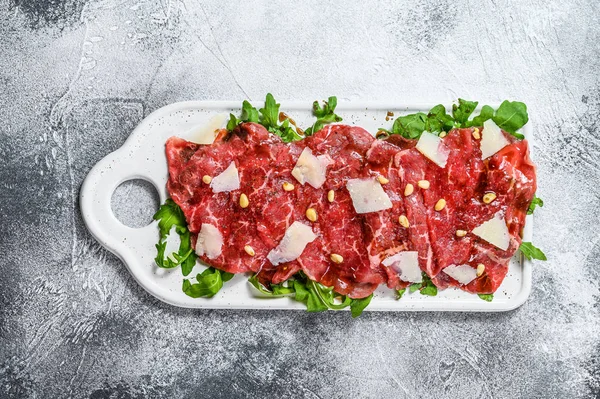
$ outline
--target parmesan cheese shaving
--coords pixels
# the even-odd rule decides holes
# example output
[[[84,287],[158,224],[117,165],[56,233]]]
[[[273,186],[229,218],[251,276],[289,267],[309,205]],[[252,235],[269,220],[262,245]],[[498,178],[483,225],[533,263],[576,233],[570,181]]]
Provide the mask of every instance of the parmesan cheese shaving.
[[[231,162],[229,166],[220,174],[212,179],[211,183],[211,187],[214,193],[225,192],[236,190],[240,188],[240,183],[238,171],[235,162]]]
[[[476,269],[468,265],[450,265],[443,269],[443,272],[457,281],[461,284],[465,285],[477,278],[477,273]]]
[[[508,249],[510,241],[510,237],[505,219],[501,215],[499,211],[493,218],[483,223],[479,226],[473,229],[472,233],[493,245],[505,251]]]
[[[442,139],[436,135],[425,131],[421,135],[419,140],[416,145],[416,149],[420,152],[426,157],[435,163],[439,166],[443,168],[445,167],[448,159],[449,154],[449,150],[443,143]]]
[[[301,184],[303,185],[307,183],[315,188],[320,188],[326,180],[326,174],[327,166],[332,162],[330,157],[328,155],[314,156],[310,148],[306,147],[302,152],[296,163],[296,164],[291,173],[294,178]]]
[[[206,255],[210,259],[215,259],[222,253],[223,238],[221,233],[218,228],[210,224],[203,223],[197,238],[196,247],[196,253],[200,256]]]
[[[420,283],[423,281],[422,274],[418,261],[418,251],[404,251],[396,254],[383,260],[382,264],[387,267],[391,267],[398,273],[401,280],[413,283]]]
[[[270,251],[266,258],[275,266],[284,263],[292,261],[300,257],[300,256],[308,244],[317,238],[310,227],[302,223],[295,221],[286,231],[278,246]]]
[[[347,181],[346,187],[350,193],[355,211],[359,214],[370,213],[392,208],[392,203],[382,186],[376,179],[351,179]]]
[[[189,129],[181,135],[183,137],[194,143],[208,145],[213,143],[217,135],[219,129],[222,128],[224,123],[227,118],[227,114],[219,114],[212,117],[208,122],[201,125],[196,125]]]
[[[504,135],[501,130],[496,124],[493,120],[489,119],[490,120],[485,121],[483,125],[482,137],[481,141],[480,146],[482,153],[482,159],[485,159],[493,155],[506,146],[510,144],[508,140]]]

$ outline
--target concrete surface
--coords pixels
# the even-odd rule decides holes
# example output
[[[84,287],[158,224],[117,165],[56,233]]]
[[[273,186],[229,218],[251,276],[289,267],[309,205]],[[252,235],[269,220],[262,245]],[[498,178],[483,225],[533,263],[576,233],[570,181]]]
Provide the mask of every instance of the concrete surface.
[[[587,398],[600,397],[599,195],[600,135],[600,4],[595,0],[510,0],[352,1],[337,5],[321,1],[200,2],[187,0],[136,1],[0,0],[0,379],[0,397],[17,398],[368,398]],[[183,99],[261,99],[270,90],[279,99],[315,100],[334,95],[347,100],[431,101],[450,102],[459,96],[491,102],[509,98],[527,102],[535,129],[535,160],[539,166],[540,195],[547,205],[537,213],[534,242],[546,251],[549,261],[535,263],[533,292],[527,304],[515,311],[503,314],[369,313],[354,321],[345,313],[307,314],[298,312],[224,311],[192,311],[173,308],[151,298],[138,287],[119,260],[99,246],[86,232],[78,211],[77,194],[85,174],[99,159],[120,146],[137,123],[155,108]],[[150,187],[128,182],[114,196],[116,214],[131,225],[148,224],[157,202]]]

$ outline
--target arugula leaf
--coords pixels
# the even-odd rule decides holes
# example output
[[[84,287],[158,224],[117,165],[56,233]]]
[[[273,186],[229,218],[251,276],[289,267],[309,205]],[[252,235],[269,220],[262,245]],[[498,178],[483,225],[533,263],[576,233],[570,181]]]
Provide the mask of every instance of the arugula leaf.
[[[448,131],[452,129],[454,125],[454,120],[451,115],[447,115],[445,107],[441,104],[438,104],[430,110],[427,115],[427,119],[426,123],[425,130],[431,132],[437,132]]]
[[[421,112],[417,113],[399,117],[395,120],[392,129],[392,133],[399,134],[405,138],[414,139],[418,138],[426,128],[427,119],[427,115]]]
[[[530,242],[522,242],[519,248],[519,249],[528,260],[530,260],[534,259],[539,260],[546,261],[547,259],[545,255],[540,249],[536,247]]]
[[[516,131],[525,125],[529,121],[526,104],[516,101],[512,102],[505,100],[496,111],[496,112],[493,118],[494,122],[502,129],[516,136]],[[520,138],[524,137],[519,134]]]
[[[324,102],[324,106],[322,108],[319,104],[317,100],[313,102],[313,112],[317,118],[321,118],[334,113],[335,109],[337,105],[337,96],[330,96],[327,101]]]
[[[176,267],[177,265],[181,265],[182,274],[185,276],[189,275],[196,263],[197,256],[191,245],[190,232],[186,229],[180,236],[180,246],[178,252],[171,255],[175,260],[175,261],[171,267]],[[168,256],[166,263],[172,262],[171,261]]]
[[[452,113],[455,121],[455,125],[458,127],[463,125],[467,122],[469,117],[473,113],[477,106],[478,102],[464,100],[459,98],[458,101],[458,105],[453,103]]]
[[[544,205],[544,203],[542,199],[534,195],[534,197],[528,208],[527,213],[529,215],[533,214],[537,206],[538,207],[543,207]]]
[[[459,99],[457,104],[453,104],[452,115],[447,114],[444,106],[440,104],[433,107],[427,114],[420,112],[399,117],[395,120],[391,131],[382,128],[378,129],[391,134],[399,134],[408,139],[418,139],[424,131],[435,132],[448,131],[454,128],[463,128],[483,125],[486,120],[492,119],[498,126],[519,139],[524,139],[523,135],[515,132],[527,123],[528,119],[527,109],[524,103],[504,101],[496,111],[488,105],[484,105],[478,115],[476,115],[470,120],[479,102]]]
[[[423,280],[422,287],[419,292],[423,295],[432,296],[436,296],[438,292],[437,288],[433,283],[431,279],[424,272],[423,275]]]
[[[279,112],[280,104],[276,103],[275,99],[271,93],[268,93],[266,96],[264,108],[260,108],[260,123],[266,128],[270,130],[271,128],[276,129],[278,128],[279,116]]]
[[[309,290],[309,293],[308,298],[306,304],[308,313],[309,312],[320,312],[328,310],[328,306],[320,299],[316,291],[314,290]]]
[[[182,289],[185,294],[193,298],[206,297],[213,297],[222,287],[224,281],[230,280],[233,276],[233,274],[221,271],[211,267],[200,273],[196,277],[197,282],[192,284],[188,279],[184,279],[183,282]]]
[[[355,300],[345,296],[340,295],[334,292],[332,287],[326,287],[319,283],[310,280],[307,286],[310,285],[309,290],[314,288],[314,290],[321,301],[330,309],[339,310],[347,307],[352,305]],[[336,298],[338,298],[342,301],[336,302]]]
[[[373,293],[367,297],[359,299],[353,299],[350,305],[352,317],[355,318],[360,316],[365,308],[369,305],[373,297]]]
[[[413,293],[419,290],[422,295],[433,296],[437,296],[437,287],[433,283],[427,274],[423,272],[422,275],[423,281],[420,283],[415,283],[411,284],[408,288],[409,293]],[[397,291],[397,299],[400,299],[405,292],[407,288]]]
[[[276,297],[289,295],[295,292],[293,285],[286,287],[281,284],[271,284],[269,288],[266,287],[258,281],[257,273],[255,274],[247,280],[259,291],[264,294],[269,296]]]
[[[502,129],[519,139],[524,139],[524,135],[515,132],[524,126],[528,121],[528,117],[527,108],[525,104],[521,102],[512,102],[505,100],[496,111],[491,107],[487,105],[483,106],[479,115],[461,126],[461,127],[482,126],[485,121],[491,119]]]
[[[183,275],[186,276],[190,273],[196,263],[197,255],[191,246],[190,233],[188,229],[184,214],[178,205],[172,199],[168,199],[159,209],[153,217],[158,223],[160,234],[158,243],[155,246],[157,250],[157,255],[155,259],[156,264],[162,268],[174,268],[181,265]],[[173,226],[180,239],[179,250],[165,257],[165,253],[167,244],[166,239]]]
[[[313,102],[313,113],[317,118],[317,120],[312,126],[305,130],[305,135],[308,136],[312,135],[313,133],[322,129],[324,125],[335,122],[339,122],[343,120],[339,115],[335,114],[335,109],[337,105],[337,97],[331,96],[324,103],[322,108],[317,100]]]
[[[230,113],[230,118],[227,124],[227,129],[231,131],[242,122],[252,122],[259,123],[265,127],[268,131],[279,136],[285,143],[299,140],[321,129],[325,124],[342,121],[342,118],[334,112],[337,105],[337,98],[331,95],[322,107],[317,100],[313,104],[313,113],[318,119],[310,128],[303,132],[301,129],[296,127],[285,115],[280,113],[280,104],[276,102],[272,94],[268,93],[265,100],[264,107],[258,110],[245,100],[242,105],[242,112],[239,119],[234,115]]]
[[[170,264],[166,263],[165,259],[165,255],[166,247],[167,243],[162,241],[159,238],[159,241],[155,246],[157,250],[157,255],[154,260],[156,264],[160,267],[165,268],[170,268]],[[168,262],[168,257],[167,260]]]
[[[287,143],[300,140],[304,137],[297,133],[295,129],[291,127],[289,119],[285,119],[282,124],[277,128],[269,128],[268,130],[277,135],[281,137],[282,141]]]
[[[493,298],[493,294],[477,294],[481,299],[488,302],[492,302]]]
[[[231,131],[241,123],[244,122],[252,122],[259,123],[259,112],[246,100],[244,100],[242,106],[242,112],[239,120],[234,114],[230,114],[230,118],[226,126],[227,130]]]
[[[307,290],[305,285],[301,282],[297,280],[292,280],[292,284],[295,294],[295,295],[294,299],[301,302],[305,302],[308,298],[309,294],[309,291]]]
[[[228,131],[232,131],[233,130],[243,121],[239,119],[237,119],[237,117],[231,113],[230,114],[230,118],[226,126],[226,128]]]
[[[409,286],[409,293],[413,293],[418,290],[422,287],[422,283],[414,283]]]
[[[260,123],[269,131],[281,137],[284,142],[290,142],[299,140],[304,137],[297,133],[295,129],[290,126],[290,122],[288,118],[284,119],[281,125],[279,123],[279,112],[280,104],[276,103],[275,99],[271,93],[268,93],[266,97],[264,107],[259,110],[260,114],[259,119]]]
[[[435,285],[431,284],[431,285],[426,286],[420,290],[420,293],[423,295],[432,296],[436,296],[438,292],[437,288]]]
[[[187,223],[182,210],[173,200],[169,198],[165,202],[154,215],[152,219],[159,221],[158,225],[160,232],[161,238],[166,238],[173,226],[187,228]]]
[[[172,199],[167,199],[164,204],[160,206],[153,218],[158,221],[160,235],[158,243],[155,245],[157,249],[157,254],[155,261],[158,266],[164,268],[173,268],[181,265],[182,275],[186,276],[190,274],[196,263],[197,256],[191,244],[191,234],[188,229],[186,220],[182,210]],[[183,279],[182,289],[185,294],[193,298],[204,297],[213,297],[222,287],[224,282],[228,281],[235,276],[231,273],[224,272],[211,267],[200,273],[196,277],[197,282],[193,284],[187,279]],[[165,253],[167,244],[166,240],[173,226],[180,239],[179,250],[165,257]]]
[[[258,123],[260,118],[259,117],[259,112],[246,100],[243,101],[241,119],[245,122],[251,122]]]
[[[322,302],[314,288],[315,287],[311,287],[304,282],[297,280],[293,280],[293,285],[296,295],[295,293],[294,299],[298,301],[303,302],[306,306],[308,312],[319,312],[329,310],[326,304]]]
[[[196,258],[197,258],[196,254],[192,251],[190,251],[189,255],[185,257],[184,257],[182,261],[180,261],[181,269],[183,276],[188,276],[191,272],[196,263]]]
[[[358,317],[364,309],[370,303],[372,296],[366,298],[354,299],[339,294],[334,291],[332,287],[328,287],[307,278],[308,277],[301,272],[289,279],[287,288],[281,284],[265,287],[259,282],[256,274],[251,277],[249,281],[254,287],[262,293],[271,297],[290,296],[295,300],[305,304],[308,312],[318,312],[325,311],[329,309],[339,310],[350,306],[353,317]]]
[[[196,263],[197,256],[193,250],[188,248],[189,246],[189,238],[181,237],[180,235],[181,243],[178,252],[175,252],[165,257],[166,242],[160,242],[154,245],[157,249],[157,255],[154,262],[160,267],[169,269],[181,266],[183,275],[186,276],[190,273]],[[184,242],[187,238],[188,243]]]
[[[493,118],[495,112],[493,108],[492,107],[488,105],[484,105],[481,110],[479,115],[475,117],[465,125],[465,127],[478,126],[483,126],[483,123],[488,120]]]

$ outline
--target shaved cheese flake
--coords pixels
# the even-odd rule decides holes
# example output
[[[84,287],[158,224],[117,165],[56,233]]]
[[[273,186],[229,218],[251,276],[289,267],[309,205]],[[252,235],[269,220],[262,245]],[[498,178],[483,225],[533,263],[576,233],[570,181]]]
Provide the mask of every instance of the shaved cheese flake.
[[[482,152],[482,159],[485,159],[493,155],[506,146],[510,144],[508,140],[493,120],[489,119],[490,120],[485,121],[483,125],[482,138],[480,143],[480,147]]]
[[[507,250],[510,242],[510,237],[505,219],[501,215],[499,211],[493,218],[483,223],[479,226],[473,229],[472,233],[493,245],[503,250]]]
[[[434,134],[425,131],[422,133],[418,142],[416,145],[416,149],[420,152],[426,157],[441,167],[444,168],[446,165],[449,154],[449,150],[444,144],[441,138]]]
[[[418,251],[404,251],[396,254],[383,260],[382,264],[387,267],[391,267],[398,273],[401,280],[413,283],[419,283],[423,282],[421,268],[420,270],[418,259]]]
[[[359,214],[370,213],[392,208],[392,203],[382,186],[376,179],[351,179],[347,181],[346,187],[350,193],[355,211]]]
[[[227,117],[227,114],[218,114],[211,118],[208,122],[201,125],[196,125],[189,129],[181,135],[184,138],[188,139],[188,140],[197,144],[206,144],[204,145],[212,144],[217,136],[218,130],[222,128]]]
[[[225,192],[236,190],[240,188],[240,183],[238,171],[235,162],[231,162],[229,166],[220,174],[212,179],[211,183],[211,187],[214,193]]]
[[[306,147],[302,152],[296,163],[295,167],[293,169],[291,174],[295,177],[297,181],[303,185],[307,183],[315,188],[320,188],[326,180],[326,171],[327,167],[332,161],[328,155],[314,156],[310,148]]]
[[[300,257],[306,246],[317,238],[310,227],[302,223],[295,221],[286,231],[278,246],[269,252],[267,258],[274,266],[284,263],[292,261]]]
[[[476,269],[468,265],[450,265],[443,269],[443,272],[463,285],[469,284],[472,281],[477,278],[477,273]]]
[[[223,238],[221,233],[218,228],[210,224],[203,223],[197,238],[196,247],[196,253],[200,256],[206,255],[210,259],[215,259],[222,253]]]

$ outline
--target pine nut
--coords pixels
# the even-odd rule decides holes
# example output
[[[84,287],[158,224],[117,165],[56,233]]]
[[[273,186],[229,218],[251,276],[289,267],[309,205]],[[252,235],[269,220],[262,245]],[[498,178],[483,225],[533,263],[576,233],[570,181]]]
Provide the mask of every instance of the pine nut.
[[[456,230],[456,236],[458,237],[462,237],[466,236],[467,232],[466,230]]]
[[[334,190],[329,190],[328,195],[327,193],[327,198],[330,203],[334,201],[335,197],[335,193]]]
[[[205,175],[202,177],[202,181],[206,184],[210,184],[212,180],[211,176],[207,175]]]
[[[496,195],[495,193],[489,192],[491,193],[486,193],[483,197],[483,202],[487,204],[488,204],[495,200],[497,196]]]
[[[482,137],[481,136],[480,132],[478,128],[474,128],[473,132],[472,133],[473,138],[477,140],[478,140]]]
[[[446,203],[445,199],[439,199],[435,205],[435,209],[436,211],[440,211],[444,209],[446,205]]]
[[[384,185],[389,183],[389,179],[388,179],[385,177],[381,175],[377,176],[377,178],[380,184]]]
[[[341,264],[343,262],[343,258],[341,255],[333,253],[330,256],[331,261],[337,264]]]
[[[288,182],[284,182],[282,185],[284,191],[290,191],[294,190],[295,187],[294,184]]]
[[[378,139],[385,139],[389,137],[389,133],[383,130],[378,130],[375,137]]]
[[[408,218],[404,215],[400,215],[402,216],[399,216],[399,221],[400,225],[404,227],[404,228],[408,228],[410,225]]]
[[[427,180],[419,180],[417,184],[418,186],[419,187],[423,189],[429,189],[430,187],[430,182]]]
[[[309,221],[314,222],[317,220],[317,214],[315,209],[313,208],[308,208],[306,211],[306,216]]]
[[[243,208],[247,208],[249,205],[249,200],[246,194],[242,193],[240,196],[239,203],[240,207]]]
[[[404,191],[404,195],[406,196],[410,196],[414,191],[414,187],[411,183],[407,184]]]
[[[253,248],[249,245],[245,245],[244,249],[246,253],[250,256],[254,256],[255,254],[255,252]]]
[[[478,277],[482,275],[484,273],[485,269],[485,265],[481,263],[477,265],[477,269],[476,274]]]
[[[442,131],[439,135],[440,138],[442,138],[446,137],[447,133],[446,131]]]

